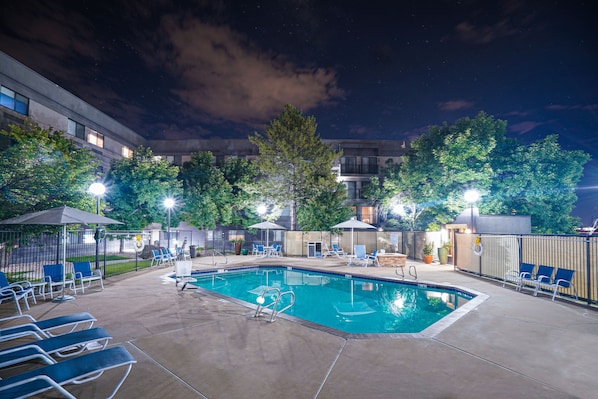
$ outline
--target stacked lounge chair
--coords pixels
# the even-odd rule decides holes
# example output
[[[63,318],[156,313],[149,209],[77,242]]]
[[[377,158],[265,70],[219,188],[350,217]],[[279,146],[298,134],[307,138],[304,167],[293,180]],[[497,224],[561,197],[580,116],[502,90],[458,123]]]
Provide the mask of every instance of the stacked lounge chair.
[[[81,384],[98,379],[105,371],[118,368],[124,368],[124,373],[107,398],[113,398],[129,374],[132,366],[136,361],[123,346],[105,348],[112,338],[104,328],[91,328],[96,320],[90,313],[84,312],[39,321],[28,315],[11,317],[0,319],[0,342],[4,342],[3,349],[0,349],[0,389],[0,398],[25,398],[35,396],[50,390],[55,390],[65,397],[76,398],[73,394],[67,390],[69,384]],[[2,371],[7,367],[17,364],[28,364],[27,371],[4,378]],[[16,339],[20,343],[6,348],[4,344]],[[3,326],[21,320],[25,321],[17,325]],[[23,339],[30,339],[23,344]]]

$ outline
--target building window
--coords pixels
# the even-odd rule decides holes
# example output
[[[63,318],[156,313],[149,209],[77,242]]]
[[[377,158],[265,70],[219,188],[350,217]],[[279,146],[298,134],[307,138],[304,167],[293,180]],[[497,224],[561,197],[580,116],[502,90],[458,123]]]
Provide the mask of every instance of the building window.
[[[85,134],[85,126],[73,120],[69,119],[68,118],[67,133],[83,140],[85,140],[86,139]]]
[[[347,194],[350,199],[355,199],[356,197],[356,182],[352,181],[345,181],[344,184],[347,190]]]
[[[17,112],[23,115],[28,115],[29,99],[26,97],[18,93],[3,86],[0,86],[0,105]]]
[[[377,223],[377,219],[375,211],[375,208],[371,206],[364,206],[362,207],[361,208],[361,220],[365,223],[371,224],[375,224]]]
[[[348,156],[346,156],[341,158],[341,174],[355,174],[359,172],[357,170],[356,157]]]
[[[362,157],[362,173],[365,174],[378,174],[378,172],[377,157]]]
[[[133,150],[126,146],[123,146],[122,149],[122,156],[125,158],[132,158],[134,153]]]
[[[103,148],[104,146],[104,135],[101,134],[91,129],[87,137],[87,142],[92,144],[98,147]]]

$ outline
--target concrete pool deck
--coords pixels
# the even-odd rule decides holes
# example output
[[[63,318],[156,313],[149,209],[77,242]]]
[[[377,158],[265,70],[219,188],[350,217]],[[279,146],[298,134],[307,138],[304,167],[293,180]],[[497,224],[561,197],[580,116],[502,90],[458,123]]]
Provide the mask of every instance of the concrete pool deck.
[[[485,301],[436,335],[429,337],[415,337],[348,339],[280,318],[273,324],[254,318],[252,309],[193,290],[175,290],[174,283],[165,281],[163,276],[172,274],[173,267],[156,268],[105,279],[105,291],[89,290],[68,302],[40,301],[27,313],[40,319],[88,310],[98,319],[96,326],[104,327],[113,337],[110,345],[123,344],[137,360],[116,398],[224,398],[228,399],[245,398],[443,398],[595,398],[598,391],[598,314],[595,310],[562,301],[551,302],[548,295],[532,296],[530,292],[517,293],[514,288],[453,271],[453,266],[428,265],[407,261],[417,266],[419,280],[461,286],[489,295]],[[338,258],[319,259],[289,258],[262,259],[249,256],[228,256],[228,266],[261,264],[285,265],[383,277],[396,277],[394,269],[351,267]],[[97,381],[69,389],[79,397],[88,398],[105,397],[121,374],[109,372]],[[212,268],[210,257],[193,259],[195,270]],[[0,307],[0,318],[14,314],[14,303],[2,303]],[[23,371],[22,367],[0,370],[0,377]],[[39,397],[57,397],[56,392]]]

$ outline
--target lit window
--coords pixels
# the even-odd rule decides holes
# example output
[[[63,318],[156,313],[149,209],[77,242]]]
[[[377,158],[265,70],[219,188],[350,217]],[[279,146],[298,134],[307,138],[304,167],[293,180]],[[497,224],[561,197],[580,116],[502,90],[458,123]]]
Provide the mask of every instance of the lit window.
[[[24,115],[28,115],[29,98],[28,98],[5,87],[1,85],[0,90],[0,105]]]
[[[93,130],[90,130],[90,133],[88,134],[87,141],[92,144],[97,146],[98,147],[103,148],[104,146],[104,136]]]
[[[133,150],[126,146],[123,146],[122,149],[122,156],[125,158],[132,158],[133,154]]]
[[[361,207],[361,220],[366,223],[373,224],[377,223],[377,219],[376,215],[375,208],[370,206],[363,206],[365,207]]]
[[[85,126],[73,120],[69,119],[68,118],[67,133],[83,140],[85,140],[86,139],[85,134]]]

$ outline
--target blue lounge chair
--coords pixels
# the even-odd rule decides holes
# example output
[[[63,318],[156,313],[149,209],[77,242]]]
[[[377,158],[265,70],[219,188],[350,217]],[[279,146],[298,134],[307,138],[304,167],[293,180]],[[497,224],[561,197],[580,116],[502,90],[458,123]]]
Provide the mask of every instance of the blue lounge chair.
[[[367,267],[370,261],[369,255],[366,253],[366,249],[365,245],[354,245],[354,256],[350,258],[349,264],[353,264],[355,262],[359,262],[362,266]]]
[[[33,287],[31,283],[27,281],[22,281],[11,283],[8,282],[6,275],[2,272],[0,272],[0,303],[11,300],[14,301],[18,314],[22,316],[22,312],[19,300],[23,299],[25,306],[28,311],[30,308],[27,299],[30,295],[34,303],[36,303]]]
[[[103,283],[103,279],[102,274],[100,269],[94,269],[92,270],[90,261],[84,262],[73,262],[73,266],[75,274],[75,281],[79,280],[81,284],[81,289],[84,294],[85,284],[86,282],[88,289],[93,281],[98,281],[102,290],[104,289]]]
[[[150,267],[152,267],[155,265],[160,265],[163,263],[163,259],[164,259],[160,250],[157,250],[155,249],[151,251],[153,256],[151,262]]]
[[[26,323],[0,328],[0,342],[28,336],[32,336],[37,339],[42,339],[51,337],[74,331],[79,327],[86,328],[91,328],[96,320],[89,312],[81,312],[38,321],[29,315],[14,316],[0,319],[1,323],[25,319]]]
[[[49,292],[52,299],[55,293],[64,293],[64,291],[67,287],[76,293],[76,288],[74,279],[72,277],[67,279],[65,273],[65,268],[63,264],[49,264],[44,266],[43,264],[44,280],[48,285]],[[58,288],[58,291],[54,291],[55,288]]]
[[[98,349],[104,349],[112,337],[102,328],[93,328],[91,329],[77,331],[54,337],[34,341],[18,345],[0,350],[0,368],[6,367],[36,359],[40,360],[48,364],[54,364],[56,361],[53,356],[61,358],[81,354],[90,344],[99,343]]]
[[[553,279],[549,281],[543,280],[537,282],[535,287],[534,296],[536,296],[540,289],[548,289],[553,291],[552,296],[552,300],[553,302],[558,292],[559,287],[564,288],[573,288],[576,300],[578,299],[577,291],[575,286],[572,281],[575,271],[573,270],[558,268],[556,273]]]
[[[518,271],[514,270],[509,270],[504,274],[503,289],[505,286],[507,281],[515,283],[517,292],[520,290],[524,279],[531,279],[535,265],[530,263],[521,263]]]
[[[340,257],[344,256],[345,254],[344,250],[341,248],[340,248],[338,244],[332,244],[332,250],[334,254]]]
[[[103,350],[89,353],[54,364],[29,371],[0,380],[0,397],[5,399],[14,398],[27,398],[54,389],[69,398],[75,398],[64,386],[68,384],[80,384],[94,380],[101,376],[105,371],[119,367],[127,367],[124,375],[118,382],[115,388],[107,398],[113,398],[128,376],[133,364],[137,362],[123,346],[117,346]]]

